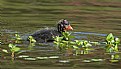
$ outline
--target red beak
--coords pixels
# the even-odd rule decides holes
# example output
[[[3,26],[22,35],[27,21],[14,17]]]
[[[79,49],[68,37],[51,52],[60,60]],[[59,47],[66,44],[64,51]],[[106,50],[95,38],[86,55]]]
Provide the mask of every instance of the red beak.
[[[72,25],[69,25],[65,27],[65,30],[72,30],[74,29],[70,26]]]

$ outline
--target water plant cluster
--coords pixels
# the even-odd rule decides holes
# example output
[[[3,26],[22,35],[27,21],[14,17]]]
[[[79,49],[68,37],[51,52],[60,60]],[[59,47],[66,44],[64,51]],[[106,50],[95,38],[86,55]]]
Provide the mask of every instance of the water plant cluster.
[[[13,61],[16,57],[16,55],[22,53],[21,50],[21,48],[17,46],[17,45],[22,43],[23,39],[21,37],[18,33],[15,33],[14,35],[14,39],[13,37],[8,45],[8,49],[6,49],[0,48],[0,51],[5,52],[3,53],[11,54],[11,60]],[[29,41],[29,48],[31,45],[31,49],[34,45],[35,47],[36,40],[31,36],[30,35],[28,39]],[[1,41],[3,40],[0,40],[0,45],[2,42]]]
[[[118,61],[113,59],[120,59],[119,54],[118,56],[119,51],[119,47],[118,46],[120,43],[120,39],[116,37],[115,38],[111,32],[106,38],[106,47],[105,48],[107,53],[109,53],[111,57],[111,60],[109,60],[113,62]]]
[[[70,54],[71,51],[71,54],[79,55],[80,54],[89,54],[91,50],[94,50],[93,47],[96,43],[98,45],[101,43],[99,42],[92,42],[85,40],[73,40],[74,36],[70,35],[72,34],[68,32],[63,32],[63,36],[61,37],[58,36],[54,37],[55,42],[54,40],[55,47],[61,51],[62,52],[66,52],[64,53]],[[118,62],[117,58],[118,59],[120,59],[120,56],[118,55],[119,51],[119,47],[118,47],[120,43],[120,39],[116,37],[115,38],[112,33],[108,34],[105,40],[107,41],[102,43],[105,43],[105,47],[104,47],[106,54],[107,52],[110,56],[110,61],[113,62]]]
[[[9,44],[8,46],[11,54],[12,60],[14,60],[15,56],[16,53],[20,52],[20,48],[13,44]]]
[[[65,51],[68,50],[68,49],[73,51],[74,53],[74,50],[76,55],[81,54],[88,54],[89,52],[87,51],[89,51],[91,46],[93,46],[88,42],[90,41],[84,40],[70,40],[75,37],[70,34],[72,33],[67,32],[63,32],[63,36],[62,37],[56,36],[54,39],[56,40],[54,42],[59,50],[61,51]]]
[[[70,34],[72,33],[68,32],[63,32],[62,34],[64,35],[60,37],[61,36],[52,37],[54,38],[54,42],[53,42],[55,45],[56,49],[63,53],[63,54],[72,55],[81,55],[90,54],[93,49],[94,51],[94,48],[93,47],[100,44],[100,42],[93,42],[86,40],[75,40],[75,37]],[[119,53],[120,53],[119,51],[119,47],[118,47],[120,43],[120,39],[112,35],[114,34],[111,33],[109,34],[108,34],[105,40],[106,40],[104,49],[106,54],[110,55],[110,60],[108,61],[114,62],[118,62],[120,58]],[[20,35],[16,33],[15,35],[14,33],[15,38],[13,39],[14,41],[13,43],[9,43],[8,45],[8,49],[4,49],[0,48],[0,51],[4,52],[8,54],[11,54],[11,57],[12,61],[15,59],[16,55],[21,53],[21,48],[16,45],[22,43],[22,39]],[[30,35],[28,39],[29,41],[29,45],[28,47],[31,51],[34,45],[35,47],[36,40],[31,36]],[[102,61],[102,59],[93,59],[89,60],[84,60],[84,62],[97,61]],[[29,58],[27,57],[29,56],[21,56],[21,57],[26,59],[27,60],[35,60],[35,58]],[[37,57],[36,59],[47,59],[42,57],[41,57]],[[0,43],[2,43],[2,40],[0,40]]]

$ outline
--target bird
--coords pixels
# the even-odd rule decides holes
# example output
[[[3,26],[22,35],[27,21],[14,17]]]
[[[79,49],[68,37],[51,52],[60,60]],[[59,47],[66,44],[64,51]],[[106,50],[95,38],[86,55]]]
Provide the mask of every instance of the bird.
[[[73,30],[73,29],[69,22],[65,19],[62,19],[58,21],[57,24],[56,28],[52,29],[54,28],[48,28],[41,30],[34,32],[36,33],[31,34],[32,37],[39,43],[47,42],[51,42],[54,41],[53,37],[58,36],[62,36],[62,33],[66,31]]]

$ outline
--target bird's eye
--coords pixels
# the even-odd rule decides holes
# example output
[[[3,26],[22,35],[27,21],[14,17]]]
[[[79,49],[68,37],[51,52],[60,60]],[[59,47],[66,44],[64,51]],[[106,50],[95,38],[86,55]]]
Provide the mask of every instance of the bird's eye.
[[[64,25],[69,25],[69,23],[65,23]]]

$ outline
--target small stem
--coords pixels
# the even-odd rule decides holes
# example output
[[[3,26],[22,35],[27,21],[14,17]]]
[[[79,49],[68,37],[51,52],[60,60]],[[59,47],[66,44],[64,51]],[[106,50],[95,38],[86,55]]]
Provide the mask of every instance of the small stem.
[[[30,40],[30,45],[32,42],[30,38]]]
[[[11,55],[12,61],[13,61],[15,56],[13,51]]]

